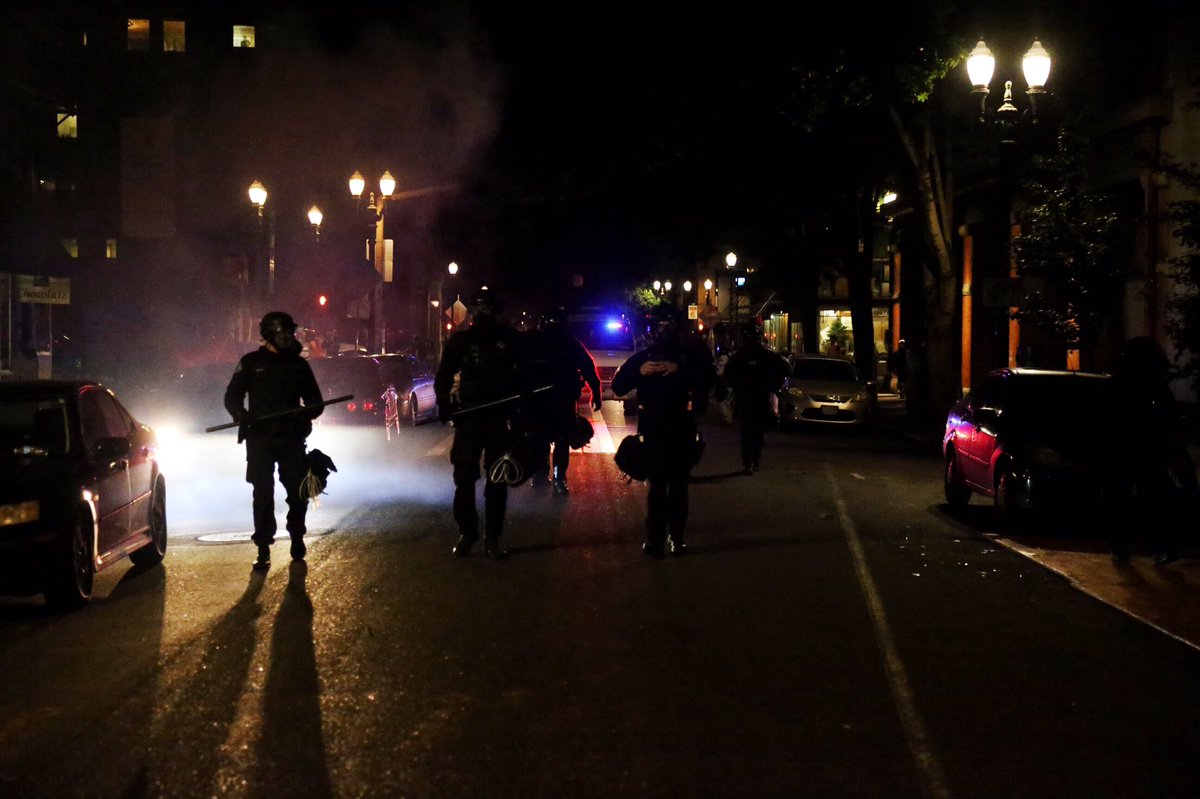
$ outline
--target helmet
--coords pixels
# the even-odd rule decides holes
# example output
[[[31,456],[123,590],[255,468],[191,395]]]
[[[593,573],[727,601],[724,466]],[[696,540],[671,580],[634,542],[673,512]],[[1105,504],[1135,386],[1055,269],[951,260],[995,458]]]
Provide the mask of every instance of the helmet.
[[[589,419],[577,414],[568,435],[568,444],[571,449],[581,450],[590,442],[594,435],[594,428]]]
[[[298,326],[289,313],[276,311],[267,313],[261,320],[259,329],[260,333],[263,338],[268,338],[276,332],[285,331],[290,333],[294,333]]]
[[[496,292],[487,286],[483,286],[475,292],[470,301],[470,307],[473,313],[483,310],[495,314],[499,313],[503,306],[502,302]]]

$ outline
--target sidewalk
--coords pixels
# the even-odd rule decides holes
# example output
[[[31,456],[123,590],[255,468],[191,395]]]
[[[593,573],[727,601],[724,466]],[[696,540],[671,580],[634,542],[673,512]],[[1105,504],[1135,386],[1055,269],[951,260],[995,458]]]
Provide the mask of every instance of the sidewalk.
[[[1061,575],[1078,589],[1195,648],[1200,649],[1200,543],[1195,541],[1180,560],[1165,566],[1154,566],[1148,553],[1135,552],[1128,564],[1113,563],[1107,544],[1103,539],[1087,540],[1016,535],[1007,537],[987,534],[995,542]],[[901,431],[933,453],[940,452],[941,430],[918,429],[909,425],[904,417],[904,400],[894,394],[881,394],[879,398],[882,425]],[[1200,465],[1200,441],[1188,444],[1194,461]]]

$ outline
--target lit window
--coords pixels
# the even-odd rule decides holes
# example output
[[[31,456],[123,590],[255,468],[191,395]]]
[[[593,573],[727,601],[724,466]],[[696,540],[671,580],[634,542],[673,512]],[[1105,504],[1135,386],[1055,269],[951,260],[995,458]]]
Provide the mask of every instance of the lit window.
[[[117,239],[113,238],[106,239],[106,258],[110,260],[115,260],[117,257]]]
[[[240,48],[251,48],[255,47],[255,27],[248,25],[233,25],[233,46]]]
[[[163,25],[163,48],[165,52],[185,52],[185,22],[176,20],[164,20]]]
[[[59,110],[56,115],[57,123],[57,136],[60,138],[77,139],[77,115],[63,110]]]
[[[78,242],[76,238],[62,238],[61,243],[64,249],[71,258],[75,259],[79,257]]]
[[[130,51],[148,51],[150,42],[150,21],[147,19],[134,19],[130,18],[128,22],[127,44]]]

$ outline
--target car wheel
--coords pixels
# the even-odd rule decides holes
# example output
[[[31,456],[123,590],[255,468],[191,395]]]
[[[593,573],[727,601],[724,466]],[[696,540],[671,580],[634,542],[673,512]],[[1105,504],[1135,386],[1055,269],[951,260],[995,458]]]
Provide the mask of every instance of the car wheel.
[[[408,404],[408,413],[407,417],[409,426],[415,427],[419,422],[420,406],[417,398],[415,394],[412,394],[409,399]]]
[[[1013,490],[1012,477],[1006,468],[1001,468],[996,479],[994,495],[994,503],[1002,522],[1010,525],[1019,515],[1019,509],[1013,499]]]
[[[971,495],[971,491],[962,478],[954,449],[947,453],[944,474],[944,494],[946,502],[950,507],[957,508],[965,507],[969,502]]]
[[[131,553],[130,558],[135,565],[141,567],[151,567],[160,563],[164,559],[167,547],[167,524],[165,508],[165,480],[160,476],[156,482],[149,508],[148,531],[151,543]]]
[[[52,566],[53,572],[44,593],[47,603],[57,610],[72,610],[83,606],[90,600],[94,581],[94,533],[90,517],[81,513],[76,519],[67,540],[60,545],[60,552]]]

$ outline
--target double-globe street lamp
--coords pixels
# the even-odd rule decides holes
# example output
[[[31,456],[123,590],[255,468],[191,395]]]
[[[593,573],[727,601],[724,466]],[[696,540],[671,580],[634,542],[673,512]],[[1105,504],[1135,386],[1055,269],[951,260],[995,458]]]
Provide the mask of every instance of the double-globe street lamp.
[[[390,171],[385,170],[378,180],[379,197],[374,191],[370,192],[366,210],[369,214],[368,226],[369,236],[367,246],[367,256],[378,276],[372,296],[371,311],[372,349],[376,352],[384,352],[386,347],[386,325],[383,304],[383,284],[393,281],[390,241],[384,238],[385,204],[395,190],[396,182]],[[367,183],[361,173],[356,169],[348,181],[350,192],[359,206]]]
[[[1027,84],[1026,95],[1029,100],[1029,109],[1023,114],[1013,102],[1012,81],[1006,79],[1004,96],[1000,106],[994,111],[994,118],[1001,131],[1001,142],[1014,143],[1019,121],[1027,115],[1032,124],[1038,119],[1037,99],[1044,91],[1051,67],[1051,57],[1036,38],[1022,60],[1022,68]],[[995,57],[981,38],[967,58],[967,72],[974,92],[981,95],[980,121],[988,121],[992,114],[987,104],[987,98],[990,92],[989,86],[995,69]]]
[[[1038,121],[1038,99],[1045,91],[1051,68],[1051,57],[1036,37],[1022,59],[1022,69],[1027,86],[1025,93],[1029,104],[1027,110],[1021,111],[1014,102],[1011,80],[1005,80],[1005,92],[1000,105],[992,112],[988,105],[989,88],[995,69],[995,57],[982,38],[968,56],[966,66],[973,92],[980,95],[980,124],[986,126],[993,122],[999,132],[1003,152],[1010,157],[1019,136],[1034,129]],[[963,264],[963,284],[961,313],[963,328],[964,366],[970,362],[971,330],[973,311],[974,258],[967,257]],[[1015,281],[1018,277],[1016,267],[1011,258],[1011,237],[1015,232],[1013,222],[1015,186],[1010,178],[1003,181],[1007,194],[1005,204],[1008,215],[1009,279]],[[1016,365],[1020,334],[1014,306],[1009,308],[1008,358],[1010,365]],[[969,385],[970,375],[964,372],[962,379],[964,385]],[[1014,173],[1011,168],[1003,168],[1002,175],[1009,176]]]

